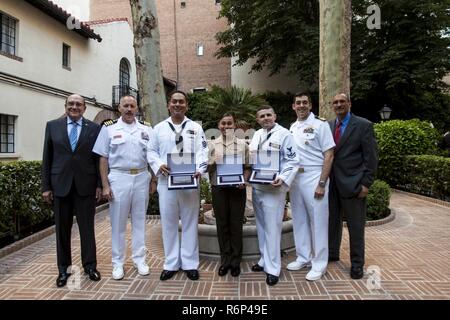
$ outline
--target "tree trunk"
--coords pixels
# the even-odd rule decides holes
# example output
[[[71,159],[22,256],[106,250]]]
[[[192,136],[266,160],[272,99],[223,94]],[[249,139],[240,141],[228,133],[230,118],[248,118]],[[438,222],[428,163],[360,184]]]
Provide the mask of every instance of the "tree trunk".
[[[343,93],[350,94],[350,64],[351,42],[351,23],[352,19],[351,0],[320,0],[320,53],[319,86],[319,98],[320,116],[332,120],[335,116],[331,105],[331,101],[334,96],[339,93]]]
[[[140,101],[145,120],[150,122],[154,125],[166,118],[168,115],[167,111],[165,94],[160,57],[160,39],[155,0],[130,0],[133,21],[134,43],[137,77]]]

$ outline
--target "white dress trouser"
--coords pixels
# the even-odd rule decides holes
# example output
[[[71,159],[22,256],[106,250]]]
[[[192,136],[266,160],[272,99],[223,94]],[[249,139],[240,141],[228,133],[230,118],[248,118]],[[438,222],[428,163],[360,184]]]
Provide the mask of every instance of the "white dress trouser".
[[[265,272],[272,275],[279,276],[281,269],[281,241],[282,223],[286,199],[287,187],[281,186],[280,188],[272,191],[264,191],[260,189],[253,188],[252,195],[253,207],[255,211],[257,232],[259,248],[261,257],[258,264],[263,267]]]
[[[306,167],[304,173],[298,173],[290,188],[290,200],[293,219],[294,237],[296,247],[297,261],[300,263],[306,263],[311,262],[312,266],[312,270],[319,272],[325,272],[328,264],[328,226],[329,218],[328,195],[329,184],[326,185],[324,197],[318,199],[314,198],[315,190],[319,183],[322,167],[318,166],[316,167]]]
[[[198,219],[200,204],[200,193],[198,189],[178,190],[167,190],[167,184],[162,183],[158,183],[159,204],[162,229],[163,242],[165,257],[164,270],[177,271],[180,267],[184,270],[189,270],[198,269],[199,263],[198,230]],[[181,245],[178,233],[178,226],[180,218],[182,227],[181,238]]]
[[[128,217],[131,212],[132,236],[132,258],[135,263],[141,263],[145,262],[146,255],[145,238],[146,215],[149,199],[149,191],[150,173],[146,171],[133,175],[116,171],[111,171],[108,176],[109,181],[113,195],[109,210],[112,230],[112,261],[113,267],[119,266],[123,266],[126,256],[126,237],[125,237]]]

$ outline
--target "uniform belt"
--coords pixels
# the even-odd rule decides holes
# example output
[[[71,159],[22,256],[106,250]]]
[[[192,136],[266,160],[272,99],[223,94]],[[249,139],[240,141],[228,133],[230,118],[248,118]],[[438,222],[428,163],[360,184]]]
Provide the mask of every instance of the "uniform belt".
[[[322,170],[322,166],[306,166],[304,167],[299,167],[298,169],[298,173],[303,173],[307,172],[318,171]]]
[[[144,171],[148,169],[147,168],[143,168],[135,169],[136,168],[128,169],[121,169],[113,168],[115,169],[111,169],[111,171],[115,171],[123,173],[127,173],[133,175],[135,175]]]

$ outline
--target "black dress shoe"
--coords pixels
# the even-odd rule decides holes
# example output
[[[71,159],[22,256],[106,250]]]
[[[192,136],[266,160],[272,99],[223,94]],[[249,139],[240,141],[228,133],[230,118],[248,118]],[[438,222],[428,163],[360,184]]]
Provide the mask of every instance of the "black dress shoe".
[[[93,268],[94,269],[89,269],[85,270],[85,273],[88,274],[90,280],[94,281],[98,281],[101,280],[101,276],[99,271],[97,269]]]
[[[160,280],[163,281],[167,280],[173,277],[177,272],[178,271],[164,270],[163,270],[160,276]]]
[[[235,267],[232,267],[231,270],[231,274],[233,277],[237,277],[239,276],[241,271],[239,266]]]
[[[276,285],[278,283],[279,277],[274,275],[268,274],[267,273],[266,280],[267,285],[272,286]]]
[[[254,272],[260,272],[264,271],[264,268],[258,264],[256,264],[252,266],[251,269]]]
[[[58,287],[62,287],[66,285],[67,283],[67,281],[71,274],[66,272],[62,272],[64,273],[59,273],[58,277],[56,281],[57,288]]]
[[[194,280],[194,281],[199,279],[199,274],[198,270],[185,270],[185,272],[187,276],[190,280]]]
[[[328,262],[335,262],[340,260],[340,258],[335,256],[331,256],[328,258]]]
[[[364,274],[364,272],[363,267],[352,267],[351,270],[350,275],[352,279],[359,279],[363,278]]]
[[[228,266],[221,266],[218,271],[218,275],[221,276],[225,276],[227,273],[230,267]]]

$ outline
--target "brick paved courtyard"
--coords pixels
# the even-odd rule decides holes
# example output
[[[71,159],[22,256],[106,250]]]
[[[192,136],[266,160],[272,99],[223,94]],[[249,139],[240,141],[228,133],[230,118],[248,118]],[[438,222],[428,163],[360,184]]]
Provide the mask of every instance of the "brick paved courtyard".
[[[106,210],[97,216],[96,224],[98,268],[102,275],[101,282],[92,282],[83,274],[78,289],[56,288],[55,281],[57,274],[54,234],[0,259],[0,299],[132,299],[276,299],[345,299],[349,300],[372,299],[450,299],[450,207],[422,200],[403,193],[393,192],[390,206],[396,213],[395,220],[387,224],[366,228],[366,267],[380,268],[380,285],[370,283],[367,275],[361,280],[351,280],[349,276],[348,239],[346,231],[341,254],[341,261],[328,264],[328,272],[320,281],[310,282],[305,281],[306,270],[291,272],[284,268],[294,257],[293,251],[283,257],[283,267],[278,286],[267,287],[264,274],[251,272],[250,267],[256,261],[247,261],[242,264],[242,274],[238,279],[229,275],[219,278],[217,271],[219,266],[217,261],[201,259],[200,281],[189,281],[181,271],[169,281],[161,282],[159,278],[163,263],[163,253],[159,220],[149,220],[147,231],[148,261],[152,272],[148,277],[139,276],[128,258],[125,266],[126,274],[122,282],[111,279],[110,255],[111,257],[109,220]],[[81,268],[78,231],[75,225],[73,237],[73,263]]]

